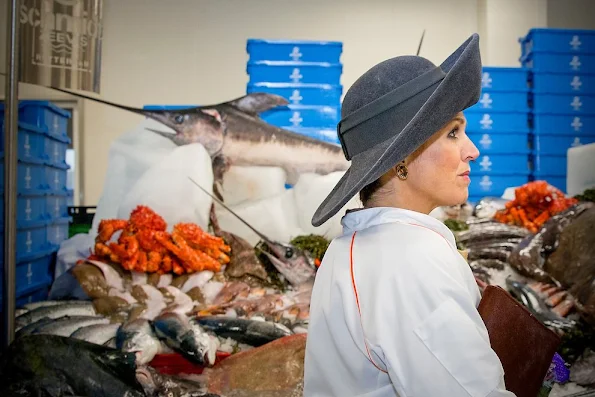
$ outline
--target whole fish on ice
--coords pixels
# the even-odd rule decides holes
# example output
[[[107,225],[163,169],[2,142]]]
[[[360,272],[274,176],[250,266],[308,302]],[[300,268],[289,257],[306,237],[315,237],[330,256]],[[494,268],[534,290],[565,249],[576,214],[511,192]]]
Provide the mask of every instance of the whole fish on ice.
[[[122,325],[118,330],[116,336],[116,347],[125,352],[133,352],[137,354],[137,363],[142,365],[151,362],[156,355],[162,351],[161,343],[155,334],[148,320],[144,319],[136,319]]]
[[[15,324],[16,331],[30,324],[38,321],[44,318],[56,319],[67,315],[74,316],[94,316],[97,314],[91,302],[87,301],[66,301],[62,304],[38,307],[15,318]]]
[[[157,336],[164,341],[167,346],[174,350],[179,352],[188,359],[200,365],[204,365],[209,366],[214,364],[219,343],[217,338],[206,333],[200,326],[179,313],[171,312],[167,312],[157,317],[153,322],[154,329]]]

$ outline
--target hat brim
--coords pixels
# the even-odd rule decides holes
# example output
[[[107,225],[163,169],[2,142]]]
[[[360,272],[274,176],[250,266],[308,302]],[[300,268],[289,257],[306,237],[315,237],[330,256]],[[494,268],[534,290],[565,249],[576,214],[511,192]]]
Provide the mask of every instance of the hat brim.
[[[350,167],[315,212],[312,219],[312,225],[316,227],[321,225],[337,213],[349,200],[366,186],[379,178],[391,168],[411,154],[439,130],[458,113],[471,106],[479,100],[481,89],[481,60],[479,48],[479,35],[473,34],[439,66],[446,75],[420,109],[396,136],[378,144],[352,158]]]

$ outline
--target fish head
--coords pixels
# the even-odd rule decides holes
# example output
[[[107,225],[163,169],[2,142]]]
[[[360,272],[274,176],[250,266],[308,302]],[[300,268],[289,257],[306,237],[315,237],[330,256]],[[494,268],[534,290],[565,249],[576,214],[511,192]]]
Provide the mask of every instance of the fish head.
[[[172,140],[175,144],[180,146],[195,143],[200,143],[206,149],[210,156],[214,156],[220,153],[222,149],[224,138],[224,122],[220,112],[214,108],[206,108],[197,107],[193,108],[172,111],[168,110],[163,110],[149,111],[143,112],[146,116],[172,129],[174,133],[152,129],[148,129],[151,131]]]
[[[314,260],[308,252],[300,249],[290,244],[276,242],[266,239],[265,243],[272,253],[265,253],[275,267],[287,280],[291,285],[300,285],[314,278],[315,274],[315,267]]]
[[[159,381],[160,375],[154,369],[149,366],[138,366],[136,372],[136,378],[138,382],[141,386],[147,397],[157,396],[160,382]]]

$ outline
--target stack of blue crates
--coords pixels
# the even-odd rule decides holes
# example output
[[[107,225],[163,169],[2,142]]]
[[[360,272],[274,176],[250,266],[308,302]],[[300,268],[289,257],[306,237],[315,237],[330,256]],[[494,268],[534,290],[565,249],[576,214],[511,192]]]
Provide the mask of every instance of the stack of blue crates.
[[[531,174],[530,163],[530,127],[529,120],[530,114],[529,101],[528,70],[520,68],[484,67],[482,73],[482,91],[478,103],[464,111],[467,122],[466,132],[480,151],[479,159],[471,163],[471,183],[469,187],[469,202],[476,202],[484,196],[501,196],[508,187],[520,186],[528,182]]]
[[[66,152],[70,141],[67,131],[67,125],[70,113],[46,101],[23,101],[19,102],[17,189],[16,295],[17,305],[46,299],[53,279],[52,270],[60,243],[68,238],[69,217],[68,212],[68,205],[72,192],[67,189],[66,178],[69,167],[66,162]],[[4,260],[4,136],[5,127],[4,118],[4,104],[0,102],[0,130],[2,134],[0,141],[0,189],[2,193],[0,197],[0,255],[0,268],[3,276]],[[0,282],[0,297],[2,286]]]
[[[531,70],[530,79],[532,90],[533,132],[534,136],[533,147],[533,179],[544,180],[566,193],[567,162],[567,150],[571,147],[595,142],[595,30],[540,29],[530,29],[526,36],[520,39],[521,45],[521,64]]]
[[[280,95],[290,103],[286,106],[280,107],[261,113],[260,118],[273,125],[318,139],[339,144],[335,127],[340,119],[340,109],[342,90],[341,80],[342,66],[340,60],[342,52],[342,42],[333,42],[249,39],[246,44],[249,57],[247,68],[249,79],[246,93],[262,92]]]

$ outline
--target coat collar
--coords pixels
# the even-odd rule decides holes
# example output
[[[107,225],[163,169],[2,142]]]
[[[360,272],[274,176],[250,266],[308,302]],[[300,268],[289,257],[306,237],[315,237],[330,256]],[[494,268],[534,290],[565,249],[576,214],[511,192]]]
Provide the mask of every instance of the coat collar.
[[[441,221],[429,215],[409,210],[389,207],[377,207],[375,208],[369,208],[350,211],[342,218],[341,223],[343,227],[343,234],[345,235],[371,227],[389,223],[403,223],[414,224],[429,228],[441,235],[456,249],[456,242],[452,231]]]

